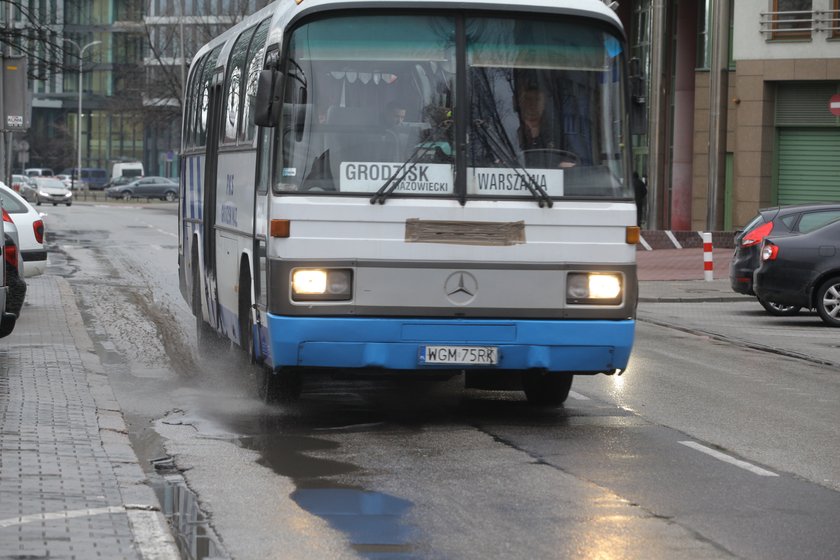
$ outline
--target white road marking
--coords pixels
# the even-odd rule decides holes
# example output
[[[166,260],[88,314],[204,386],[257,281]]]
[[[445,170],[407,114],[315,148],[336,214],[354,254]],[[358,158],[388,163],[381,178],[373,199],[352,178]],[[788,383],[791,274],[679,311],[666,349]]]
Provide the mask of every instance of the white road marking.
[[[109,507],[86,509],[49,513],[42,513],[16,517],[3,520],[0,520],[0,529],[21,525],[34,522],[76,518],[83,517],[88,517],[105,514],[114,513],[125,513],[126,509],[122,506],[111,506]]]
[[[752,464],[735,458],[695,442],[691,441],[680,441],[679,443],[686,446],[711,456],[719,460],[733,465],[751,472],[760,476],[777,477],[780,475],[756,466]]]
[[[640,237],[639,241],[645,250],[650,251],[652,250],[651,246],[647,243],[645,239],[640,235]]]
[[[677,249],[681,249],[683,248],[672,232],[671,230],[665,230],[666,235]]]
[[[574,391],[570,391],[568,396],[574,399],[583,401],[590,400],[590,398],[583,395]]]

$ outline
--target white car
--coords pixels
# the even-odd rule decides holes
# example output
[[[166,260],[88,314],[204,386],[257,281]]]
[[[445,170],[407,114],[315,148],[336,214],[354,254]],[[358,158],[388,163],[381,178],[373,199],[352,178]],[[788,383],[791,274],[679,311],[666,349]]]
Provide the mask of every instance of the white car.
[[[24,264],[24,276],[29,277],[43,274],[46,268],[47,258],[47,253],[44,242],[45,238],[45,230],[42,215],[18,194],[0,181],[0,201],[4,209],[9,213],[15,224],[18,236],[18,248]]]

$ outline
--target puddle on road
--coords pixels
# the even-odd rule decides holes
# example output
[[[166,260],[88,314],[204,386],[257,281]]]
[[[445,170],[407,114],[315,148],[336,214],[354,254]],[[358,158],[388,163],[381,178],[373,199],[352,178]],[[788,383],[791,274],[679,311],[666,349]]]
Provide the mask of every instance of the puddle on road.
[[[181,475],[162,475],[153,485],[161,504],[162,511],[169,523],[171,530],[183,559],[188,560],[221,559],[229,557],[220,545],[204,514],[200,509],[196,495],[187,487]]]
[[[259,452],[262,456],[259,462],[281,475],[291,478],[298,488],[290,496],[300,507],[326,520],[330,525],[348,536],[354,550],[365,558],[380,560],[386,559],[405,560],[419,558],[415,545],[416,530],[405,522],[405,516],[413,506],[411,502],[388,494],[342,485],[326,478],[360,471],[356,465],[311,456],[307,453],[336,449],[340,445],[334,442],[306,436],[276,434],[242,438],[241,443],[244,447]]]

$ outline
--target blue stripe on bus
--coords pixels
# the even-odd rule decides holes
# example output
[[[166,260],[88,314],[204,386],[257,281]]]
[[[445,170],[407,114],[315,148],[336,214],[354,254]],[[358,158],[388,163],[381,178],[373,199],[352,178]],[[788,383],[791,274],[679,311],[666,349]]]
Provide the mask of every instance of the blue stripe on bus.
[[[426,345],[498,346],[500,360],[495,369],[515,370],[537,368],[553,371],[608,371],[627,367],[634,338],[635,321],[574,320],[562,321],[526,320],[459,320],[378,318],[325,318],[280,316],[268,314],[268,327],[271,363],[274,367],[291,366],[350,368],[379,368],[405,370],[431,370],[442,367],[421,364],[420,355]]]

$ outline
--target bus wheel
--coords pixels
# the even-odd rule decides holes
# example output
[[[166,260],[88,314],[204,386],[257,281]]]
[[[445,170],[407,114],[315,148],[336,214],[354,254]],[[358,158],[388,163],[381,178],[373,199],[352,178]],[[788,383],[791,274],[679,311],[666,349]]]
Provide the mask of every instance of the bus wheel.
[[[299,397],[302,391],[302,377],[299,369],[291,367],[272,369],[265,367],[263,370],[263,381],[261,389],[261,396],[266,403],[288,403],[296,401]]]
[[[573,374],[569,373],[551,373],[543,371],[523,371],[522,384],[527,399],[530,404],[541,406],[556,406],[562,404],[567,398],[570,391],[573,379]]]

